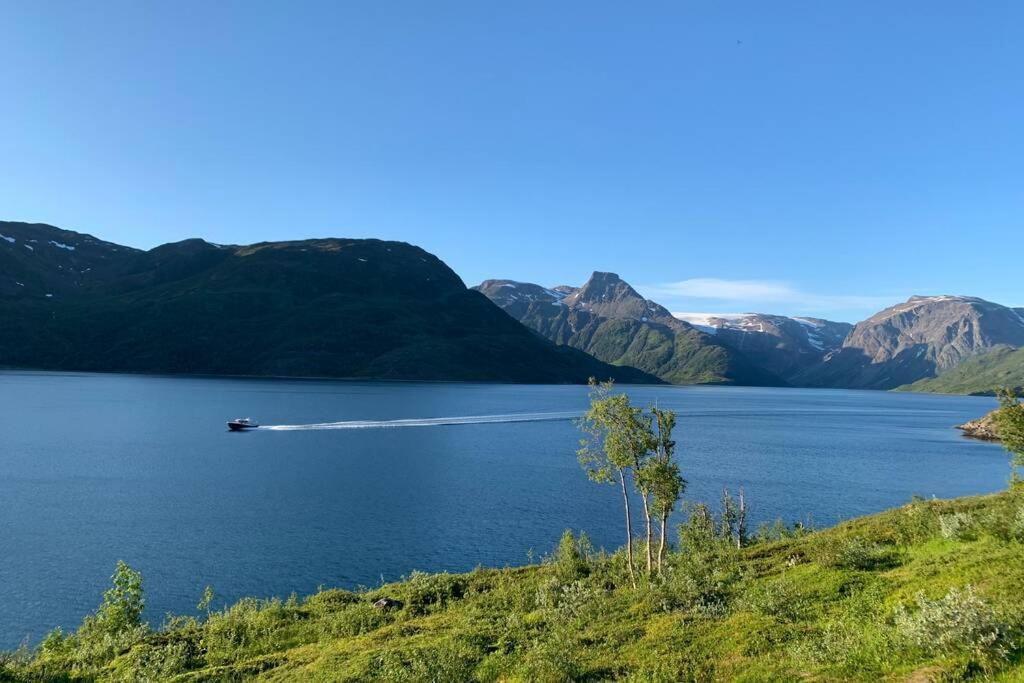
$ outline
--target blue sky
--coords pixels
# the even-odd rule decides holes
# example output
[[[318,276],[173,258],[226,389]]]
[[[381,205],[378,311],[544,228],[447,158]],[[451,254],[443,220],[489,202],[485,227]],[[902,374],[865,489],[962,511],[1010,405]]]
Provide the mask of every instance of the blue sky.
[[[673,310],[779,312],[855,320],[911,294],[968,293],[1021,307],[1024,203],[1024,4],[1015,2],[729,2],[605,3],[383,2],[0,2],[0,156],[0,218],[46,222],[143,248],[192,236],[234,243],[333,235],[406,240],[438,254],[469,283],[500,276],[551,285],[582,283],[592,270],[612,270]]]

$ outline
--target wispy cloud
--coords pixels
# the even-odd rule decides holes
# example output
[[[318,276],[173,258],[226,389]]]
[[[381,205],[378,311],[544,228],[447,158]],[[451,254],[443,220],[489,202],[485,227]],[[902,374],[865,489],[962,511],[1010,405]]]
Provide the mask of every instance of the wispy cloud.
[[[686,300],[700,299],[730,305],[731,307],[777,305],[807,313],[841,311],[873,311],[893,304],[902,299],[898,296],[849,295],[845,294],[822,294],[805,291],[785,281],[767,280],[735,280],[715,278],[694,278],[685,280],[651,285],[639,288],[651,299]]]

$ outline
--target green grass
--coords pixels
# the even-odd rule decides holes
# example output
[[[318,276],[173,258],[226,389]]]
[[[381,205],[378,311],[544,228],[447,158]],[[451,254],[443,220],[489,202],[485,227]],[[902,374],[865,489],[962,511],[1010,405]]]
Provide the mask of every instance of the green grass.
[[[1000,346],[983,355],[967,360],[936,377],[922,380],[896,388],[897,391],[927,392],[936,393],[994,395],[993,387],[1006,386],[1020,389],[1024,387],[1024,348],[1014,349],[1010,347]]]
[[[544,563],[519,568],[481,569],[465,574],[421,574],[365,592],[326,590],[301,600],[247,600],[200,618],[177,618],[159,630],[135,629],[116,634],[51,637],[38,651],[13,653],[0,666],[0,680],[355,681],[516,681],[617,680],[640,681],[723,680],[733,681],[1024,680],[1024,490],[946,501],[921,501],[814,533],[766,533],[740,551],[718,540],[691,541],[671,553],[665,576],[630,587],[622,553],[567,558],[565,548]],[[384,596],[402,605],[382,610],[372,604]]]

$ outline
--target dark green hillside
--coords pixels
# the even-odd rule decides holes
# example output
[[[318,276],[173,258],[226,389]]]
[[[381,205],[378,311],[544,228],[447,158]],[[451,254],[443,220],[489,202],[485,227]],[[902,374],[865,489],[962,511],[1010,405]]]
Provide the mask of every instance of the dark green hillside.
[[[49,244],[54,227],[0,224],[0,233],[16,241],[0,241],[0,258],[12,287],[0,295],[0,365],[70,370],[542,382],[582,382],[591,376],[613,376],[624,382],[654,381],[640,371],[606,365],[577,350],[557,347],[508,317],[481,294],[467,289],[457,275],[435,256],[408,244],[375,240],[329,239],[223,247],[196,240],[164,245],[147,252],[125,249],[61,230],[61,247]],[[16,265],[25,282],[8,277]],[[35,249],[24,249],[28,239],[36,239]]]
[[[899,391],[907,391],[958,394],[993,394],[993,387],[1006,386],[1024,390],[1024,348],[1016,348],[1000,346],[982,355],[969,359],[933,378],[924,379],[898,388]]]

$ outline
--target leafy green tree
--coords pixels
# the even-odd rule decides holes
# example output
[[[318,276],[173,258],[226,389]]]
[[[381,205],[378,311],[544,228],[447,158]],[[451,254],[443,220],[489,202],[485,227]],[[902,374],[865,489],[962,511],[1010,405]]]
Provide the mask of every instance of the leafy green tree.
[[[1024,467],[1024,405],[1019,400],[1016,391],[1011,388],[1003,387],[996,392],[1001,407],[995,414],[995,424],[997,433],[1004,447],[1013,454],[1012,464],[1014,480],[1018,480],[1017,468]]]
[[[122,561],[118,561],[115,571],[111,578],[114,585],[104,593],[103,601],[96,614],[96,622],[104,630],[111,633],[117,633],[142,625],[141,619],[145,603],[141,574]]]
[[[654,443],[654,457],[649,460],[640,474],[640,478],[646,482],[653,498],[652,508],[659,519],[659,544],[657,556],[657,566],[659,573],[662,569],[667,543],[667,531],[668,519],[686,488],[687,482],[683,479],[679,466],[674,460],[676,442],[671,438],[676,421],[675,412],[654,407],[651,410],[656,428]]]
[[[634,559],[632,518],[626,477],[632,479],[645,459],[651,444],[650,420],[645,421],[641,409],[632,406],[626,394],[612,394],[613,382],[598,383],[592,378],[590,383],[591,389],[591,406],[577,426],[587,435],[582,441],[577,457],[591,480],[599,483],[618,484],[623,498],[627,541],[627,563],[632,585],[636,586]]]
[[[575,537],[570,529],[566,529],[560,540],[554,559],[556,573],[561,583],[566,584],[583,577],[589,572],[589,549],[590,543],[585,533],[581,533],[579,540]]]
[[[646,572],[649,577],[653,571],[653,539],[652,498],[658,480],[656,463],[652,457],[657,442],[652,429],[652,418],[640,411],[638,415],[639,424],[631,448],[634,460],[632,468],[634,486],[642,501],[645,524],[645,540]]]

